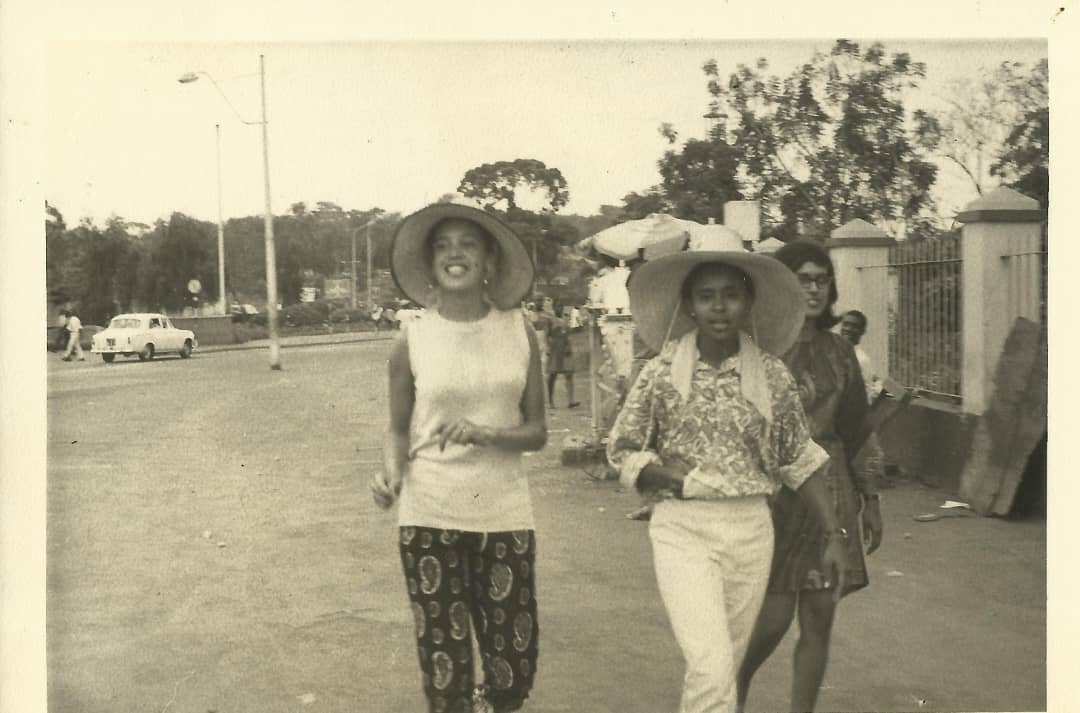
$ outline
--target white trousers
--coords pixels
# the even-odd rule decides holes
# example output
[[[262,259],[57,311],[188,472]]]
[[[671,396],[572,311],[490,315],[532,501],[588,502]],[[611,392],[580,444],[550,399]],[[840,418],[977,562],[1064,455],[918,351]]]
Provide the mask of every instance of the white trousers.
[[[80,360],[84,359],[84,353],[81,347],[79,336],[79,332],[71,332],[69,335],[69,340],[67,348],[64,355],[66,357],[71,357],[73,354]]]
[[[716,500],[665,500],[656,505],[649,525],[658,586],[676,639],[687,663],[680,709],[680,713],[725,713],[736,710],[736,678],[767,589],[774,537],[770,512],[764,496]]]

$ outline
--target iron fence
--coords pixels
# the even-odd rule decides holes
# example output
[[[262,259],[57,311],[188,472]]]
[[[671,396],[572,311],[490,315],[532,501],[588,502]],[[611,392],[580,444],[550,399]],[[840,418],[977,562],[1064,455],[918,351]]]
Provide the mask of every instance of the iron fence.
[[[886,271],[888,302],[888,353],[890,378],[916,390],[920,395],[952,402],[960,402],[962,378],[962,253],[959,233],[947,233],[937,237],[900,243],[890,248]]]

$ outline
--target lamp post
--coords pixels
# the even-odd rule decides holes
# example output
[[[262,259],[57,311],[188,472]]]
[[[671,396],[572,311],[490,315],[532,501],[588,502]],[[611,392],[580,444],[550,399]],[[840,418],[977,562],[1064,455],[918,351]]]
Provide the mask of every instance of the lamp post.
[[[218,208],[218,272],[219,294],[219,307],[222,314],[227,314],[225,278],[224,231],[223,225],[222,206],[221,148],[220,139],[220,124],[215,124],[216,138],[217,168]]]
[[[367,295],[367,300],[369,307],[374,304],[372,297],[372,263],[370,221],[365,228],[366,252],[366,273]]]
[[[185,84],[197,81],[200,75],[208,78],[242,123],[249,125],[262,124],[265,207],[264,216],[264,230],[266,261],[267,307],[270,348],[270,369],[281,370],[278,330],[276,263],[275,247],[273,229],[273,216],[271,208],[268,143],[268,125],[266,109],[265,70],[264,55],[260,55],[261,121],[248,121],[243,118],[211,75],[204,71],[189,72],[180,77],[178,81]]]
[[[357,228],[352,231],[350,268],[351,278],[351,308],[357,309],[357,287],[356,283],[357,279],[356,266],[356,234],[362,228]]]
[[[357,299],[356,244],[356,237],[360,230],[365,230],[367,303],[369,307],[373,304],[372,275],[371,234],[370,235],[371,221],[356,228],[352,231],[351,252],[351,296],[353,309],[357,307]]]

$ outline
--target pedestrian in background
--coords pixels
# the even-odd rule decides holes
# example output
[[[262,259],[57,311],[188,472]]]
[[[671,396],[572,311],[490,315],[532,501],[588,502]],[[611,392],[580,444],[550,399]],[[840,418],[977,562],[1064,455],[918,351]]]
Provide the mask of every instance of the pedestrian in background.
[[[69,313],[67,309],[61,309],[58,313],[57,326],[59,327],[54,344],[54,347],[57,352],[63,352],[67,347],[69,340],[69,335],[67,330],[67,326]]]
[[[839,528],[820,470],[828,455],[812,441],[794,381],[776,353],[785,351],[796,339],[803,319],[797,283],[783,265],[763,256],[746,253],[738,239],[719,243],[719,249],[674,254],[643,264],[630,282],[630,306],[642,339],[660,353],[643,367],[609,435],[607,454],[625,487],[634,487],[656,502],[649,528],[658,587],[686,664],[680,713],[726,713],[737,708],[736,676],[768,583],[774,533],[766,498],[783,484],[799,494],[819,519],[822,532],[833,533]],[[824,553],[833,579],[843,585],[846,570],[844,545],[834,536]]]
[[[371,310],[370,317],[376,332],[380,331],[384,317],[384,310],[381,305],[375,304]]]
[[[564,317],[564,306],[555,300],[552,304],[552,314],[548,319],[546,337],[547,359],[547,385],[548,405],[554,408],[554,391],[557,378],[560,374],[565,378],[568,408],[575,408],[581,404],[574,399],[574,375],[573,354],[570,339],[571,327]]]
[[[582,330],[583,324],[581,312],[577,306],[572,305],[566,309],[567,314],[566,319],[570,330],[573,334]]]
[[[834,267],[825,249],[815,242],[800,240],[783,246],[773,256],[795,274],[801,287],[805,320],[798,339],[782,357],[798,385],[799,397],[810,422],[812,438],[831,456],[824,474],[834,509],[833,518],[841,524],[840,536],[824,531],[803,500],[791,489],[781,489],[771,501],[776,543],[768,590],[740,676],[740,705],[744,704],[752,677],[784,637],[797,613],[799,621],[799,638],[795,648],[790,710],[813,711],[827,665],[830,639],[838,599],[869,584],[862,547],[870,554],[881,544],[882,526],[874,474],[855,468],[853,463],[868,407],[862,375],[852,344],[830,330],[839,321],[831,311],[838,298]],[[828,548],[843,541],[851,567],[845,582],[829,575]]]
[[[868,400],[871,404],[882,391],[882,383],[874,368],[871,358],[861,347],[860,343],[868,328],[868,320],[864,313],[858,310],[850,310],[842,316],[840,324],[840,334],[852,344],[863,378],[867,393]]]
[[[865,384],[868,404],[872,405],[883,391],[882,381],[875,371],[870,356],[858,345],[868,329],[868,318],[860,310],[850,310],[843,315],[840,325],[840,334],[852,344],[856,355]],[[885,456],[876,431],[870,433],[860,452],[855,455],[854,466],[857,472],[867,472],[880,477],[879,483],[885,483],[887,468]]]
[[[540,352],[541,364],[541,374],[548,374],[548,367],[547,363],[548,359],[547,337],[551,322],[550,316],[539,306],[532,302],[528,316],[530,323],[537,335],[539,342],[543,347]],[[543,301],[546,305],[547,298]]]
[[[85,361],[84,354],[80,343],[81,321],[75,312],[68,310],[65,313],[67,319],[66,324],[66,328],[68,335],[68,341],[67,348],[63,357],[63,361],[72,361],[74,356],[80,361]]]
[[[486,705],[498,713],[520,709],[530,692],[536,670],[538,626],[535,580],[536,536],[530,496],[521,453],[539,450],[547,442],[539,341],[518,306],[531,287],[534,271],[526,248],[509,227],[486,212],[455,204],[434,204],[406,218],[397,229],[391,251],[391,270],[400,289],[427,309],[404,327],[390,357],[390,423],[385,450],[385,470],[373,476],[372,488],[376,502],[385,509],[398,500],[399,548],[412,609],[424,690],[431,712],[479,710]],[[472,638],[475,633],[485,685],[476,687]]]

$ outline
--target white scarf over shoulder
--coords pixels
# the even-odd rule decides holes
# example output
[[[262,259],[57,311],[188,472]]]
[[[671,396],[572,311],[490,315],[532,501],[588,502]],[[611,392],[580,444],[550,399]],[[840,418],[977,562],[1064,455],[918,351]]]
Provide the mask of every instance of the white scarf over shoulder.
[[[773,421],[771,398],[761,351],[751,336],[742,331],[740,338],[738,371],[742,396],[757,409],[766,421],[766,440]],[[692,330],[674,343],[671,366],[671,374],[673,385],[685,401],[689,398],[693,374],[700,356],[697,344],[697,330]],[[686,477],[683,487],[683,498],[708,498],[716,497],[722,488],[716,479],[722,479],[724,475],[696,466]]]
[[[744,398],[753,405],[771,426],[773,420],[771,397],[767,381],[761,350],[749,334],[740,332],[739,363],[740,390]],[[700,355],[697,345],[698,330],[694,329],[675,341],[671,364],[672,383],[685,401],[689,398],[693,373]]]

